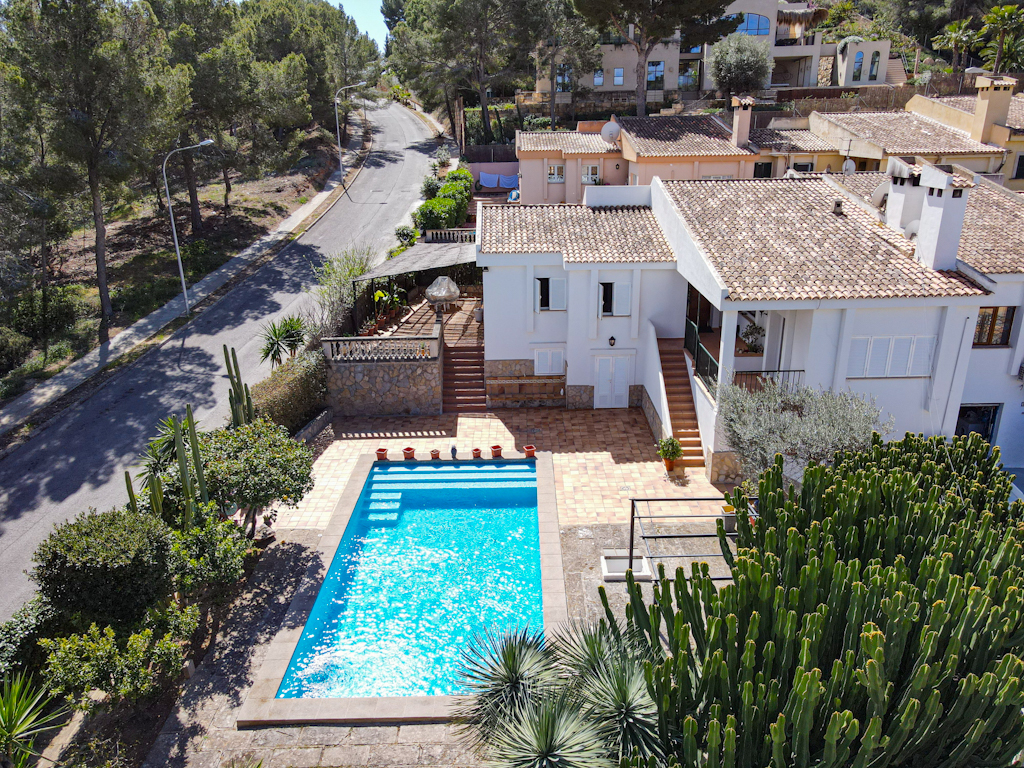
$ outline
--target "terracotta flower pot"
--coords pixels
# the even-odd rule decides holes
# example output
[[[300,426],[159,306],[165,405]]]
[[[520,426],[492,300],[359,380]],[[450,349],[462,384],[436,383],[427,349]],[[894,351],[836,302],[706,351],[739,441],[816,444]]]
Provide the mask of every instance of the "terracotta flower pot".
[[[415,449],[412,447],[407,447],[403,449],[403,457],[407,460],[411,460],[415,459]]]
[[[535,453],[536,447],[533,445],[527,445],[523,447],[526,458],[535,458]]]
[[[472,451],[472,457],[475,459],[480,459],[482,451],[478,448],[473,448]]]
[[[491,446],[491,454],[492,458],[502,458],[502,447],[499,445]]]
[[[387,461],[388,448],[377,448],[376,451],[376,459],[380,461]]]
[[[674,469],[675,459],[662,458],[667,471],[671,471]]]
[[[431,459],[434,460],[439,460],[440,456],[440,450],[438,449],[433,449],[430,451]]]

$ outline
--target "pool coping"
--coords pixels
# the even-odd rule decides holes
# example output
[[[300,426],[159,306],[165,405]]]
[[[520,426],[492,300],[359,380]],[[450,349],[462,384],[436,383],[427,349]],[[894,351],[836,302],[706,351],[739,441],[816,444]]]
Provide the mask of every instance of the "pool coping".
[[[451,696],[430,696],[312,699],[279,699],[275,698],[326,574],[375,461],[375,455],[366,454],[359,457],[318,544],[316,558],[308,568],[249,690],[236,716],[236,728],[245,728],[282,725],[331,724],[337,725],[364,724],[438,723],[452,720],[454,707],[465,697]],[[539,547],[544,631],[549,636],[569,620],[560,542],[552,453],[536,452]],[[502,457],[513,460],[525,458],[519,454]],[[417,460],[432,463],[430,459]]]

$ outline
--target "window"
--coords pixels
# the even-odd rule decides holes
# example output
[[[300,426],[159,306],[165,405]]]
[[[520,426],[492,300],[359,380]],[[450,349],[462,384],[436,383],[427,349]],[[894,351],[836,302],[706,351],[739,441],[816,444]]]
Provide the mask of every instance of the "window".
[[[691,60],[689,61],[680,61],[677,85],[680,90],[699,90],[699,82],[700,64],[699,60]]]
[[[975,347],[988,346],[1008,346],[1015,313],[1015,307],[981,307],[979,313],[973,343]]]
[[[564,183],[564,165],[562,164],[548,165],[548,183]]]
[[[565,371],[564,350],[560,348],[546,348],[542,349],[536,349],[534,353],[534,375],[540,376],[547,375],[563,375]]]
[[[986,442],[992,442],[993,434],[999,411],[999,405],[962,405],[959,411],[955,432],[955,436],[966,436],[976,431]]]
[[[663,61],[649,61],[647,71],[647,85],[649,90],[664,90],[664,77],[665,67]]]
[[[600,315],[605,316],[629,316],[631,312],[631,284],[625,283],[601,282],[599,286],[600,292]]]
[[[856,53],[854,61],[854,66],[852,78],[853,81],[861,81],[863,73],[864,53],[860,51]]]
[[[744,18],[736,30],[738,33],[747,35],[758,36],[768,35],[770,32],[770,22],[767,17],[751,13],[744,13]]]
[[[1024,152],[1018,153],[1015,171],[1013,178],[1016,179],[1024,179]]]
[[[535,312],[566,310],[566,278],[535,278]]]
[[[624,82],[623,76],[624,68],[615,68],[613,71],[613,85],[622,86]]]
[[[963,193],[963,189],[954,189],[952,193],[952,197],[954,198],[958,198],[962,197]]]
[[[872,53],[869,72],[869,81],[876,81],[878,77],[880,54],[879,50]]]
[[[791,165],[793,169],[799,172],[813,172],[814,168],[814,162],[795,162]]]
[[[703,47],[702,45],[698,45],[689,49],[688,54],[701,54]]]
[[[596,184],[600,181],[599,174],[599,165],[582,165],[582,184]]]
[[[936,341],[936,336],[876,336],[872,337],[852,337],[846,377],[853,378],[926,377],[931,375],[933,354]]]
[[[557,92],[570,92],[572,89],[571,68],[566,65],[562,64],[558,66],[556,74],[556,88]]]
[[[770,160],[763,162],[755,162],[754,167],[754,178],[772,178],[773,164]]]
[[[604,86],[604,74],[603,70],[596,70],[594,73],[594,87]]]

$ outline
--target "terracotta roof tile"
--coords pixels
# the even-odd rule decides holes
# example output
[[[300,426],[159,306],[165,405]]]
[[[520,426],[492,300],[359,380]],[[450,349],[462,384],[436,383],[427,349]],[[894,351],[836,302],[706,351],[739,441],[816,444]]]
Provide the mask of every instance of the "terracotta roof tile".
[[[860,112],[856,113],[818,113],[821,117],[849,131],[859,138],[878,144],[888,155],[930,155],[1001,154],[1003,149],[972,140],[967,133],[910,112]]]
[[[821,152],[836,151],[836,147],[824,139],[805,129],[755,129],[750,131],[750,142],[762,149],[785,152]]]
[[[480,223],[480,252],[489,254],[561,253],[566,263],[595,262],[674,262],[675,257],[651,209],[639,206],[591,207],[579,205],[502,205],[482,207]]]
[[[747,155],[753,154],[749,149],[733,146],[731,139],[733,133],[710,115],[680,115],[676,116],[629,117],[616,118],[639,156],[648,157]]]
[[[663,182],[666,190],[687,224],[689,231],[723,280],[732,300],[817,300],[982,295],[986,292],[960,273],[937,272],[926,267],[913,257],[914,244],[848,200],[842,215],[833,214],[834,201],[840,194],[820,177],[778,179]]]
[[[583,133],[576,131],[549,131],[531,132],[517,131],[516,136],[516,151],[528,151],[560,152],[564,154],[596,154],[615,153],[620,151],[619,147],[604,141],[599,133]]]
[[[1018,94],[1012,97],[1006,125],[1016,131],[1024,132],[1024,94]],[[972,95],[960,95],[958,96],[946,96],[933,99],[968,114],[974,114],[977,102],[977,97]]]

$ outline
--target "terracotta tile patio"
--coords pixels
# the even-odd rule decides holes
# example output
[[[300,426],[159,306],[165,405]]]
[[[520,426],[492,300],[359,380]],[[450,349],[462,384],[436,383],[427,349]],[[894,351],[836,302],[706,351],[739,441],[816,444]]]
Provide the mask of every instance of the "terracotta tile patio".
[[[454,443],[461,458],[470,458],[472,448],[479,447],[487,457],[490,445],[502,445],[507,455],[531,443],[541,451],[553,451],[559,525],[628,524],[630,497],[656,497],[687,498],[721,496],[720,492],[706,480],[703,469],[665,471],[643,413],[638,409],[576,410],[542,408],[497,410],[484,414],[468,414],[425,417],[389,417],[336,420],[333,426],[335,439],[315,464],[316,486],[296,508],[280,510],[278,524],[282,528],[325,528],[338,497],[349,477],[357,457],[386,446],[391,457],[401,458],[401,448],[414,447],[420,457],[437,447],[447,457]],[[714,513],[715,504],[694,505],[694,514]]]

